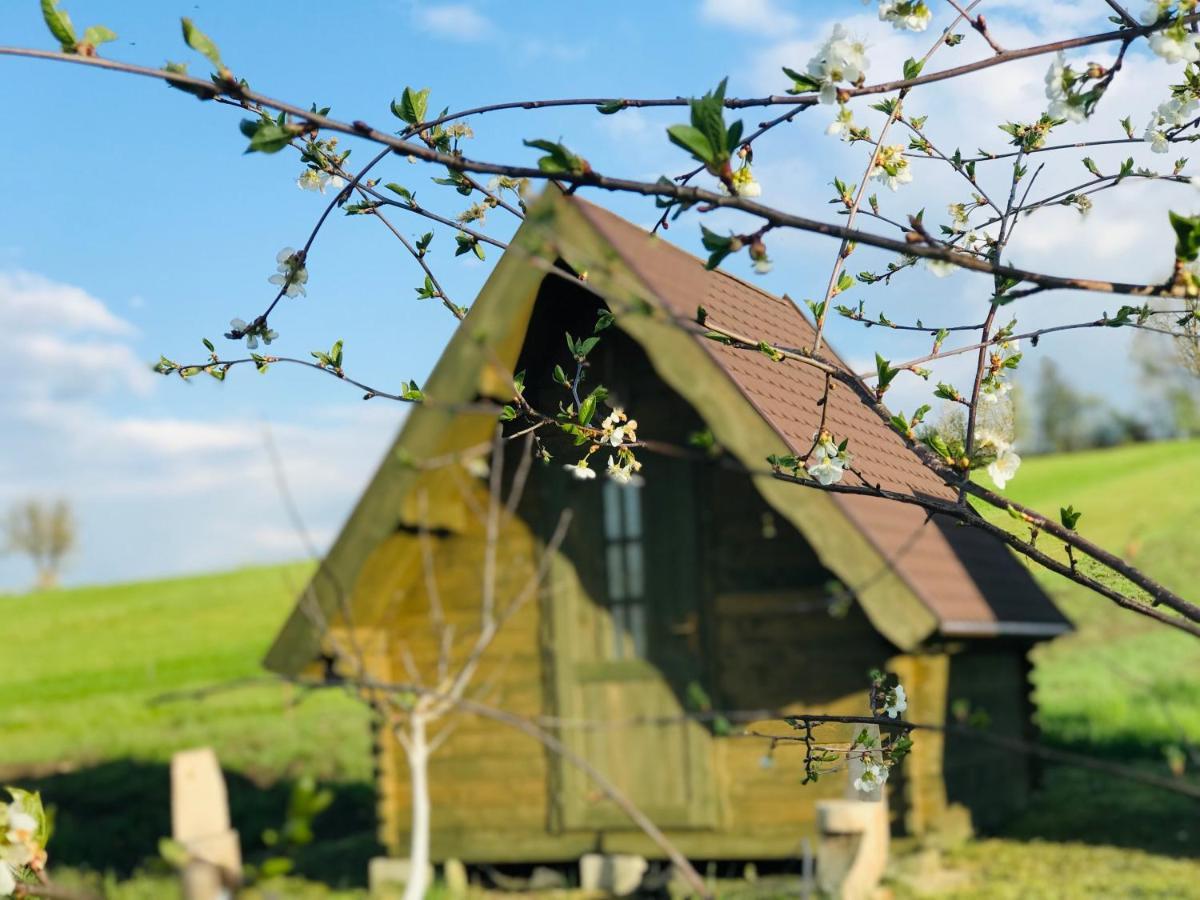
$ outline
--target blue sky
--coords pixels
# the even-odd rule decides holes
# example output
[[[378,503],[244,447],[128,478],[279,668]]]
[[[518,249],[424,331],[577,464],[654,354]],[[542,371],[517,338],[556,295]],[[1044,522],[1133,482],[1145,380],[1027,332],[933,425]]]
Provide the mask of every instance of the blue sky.
[[[322,547],[332,537],[401,421],[403,408],[361,399],[336,381],[298,370],[235,371],[226,383],[182,383],[151,377],[146,366],[161,352],[178,359],[200,358],[202,336],[218,340],[231,317],[252,318],[269,299],[275,252],[302,242],[321,208],[320,198],[295,187],[301,167],[293,154],[244,156],[236,110],[202,103],[146,79],[4,57],[5,116],[23,127],[9,131],[10,174],[0,186],[0,400],[7,412],[8,437],[0,451],[0,506],[25,496],[66,496],[79,510],[83,541],[65,571],[68,582],[121,580],[295,557],[301,552],[273,485],[263,439],[268,428],[280,446],[305,519]],[[902,60],[925,51],[935,34],[898,35],[858,1],[822,4],[759,0],[583,5],[564,16],[562,5],[538,2],[349,2],[332,11],[312,3],[67,0],[76,24],[106,23],[121,35],[105,55],[151,65],[183,58],[206,70],[179,38],[178,15],[189,15],[220,44],[226,62],[260,91],[305,104],[331,105],[336,116],[390,126],[389,101],[407,85],[432,87],[431,106],[455,108],[517,98],[593,95],[667,96],[702,92],[728,74],[731,94],[781,92],[780,64],[800,68],[838,20],[871,43],[870,81],[898,76]],[[272,323],[283,335],[278,352],[302,356],[341,337],[354,376],[384,386],[427,375],[454,324],[442,308],[415,300],[419,271],[373,220],[334,216],[310,256],[309,297],[286,301]],[[1165,207],[1188,211],[1197,203],[1190,187],[1154,185],[1104,195],[1086,222],[1070,210],[1053,210],[1017,233],[1013,261],[1053,271],[1131,279],[1163,277],[1170,260]],[[530,162],[522,138],[561,137],[602,171],[649,179],[689,168],[662,133],[680,111],[628,112],[602,119],[586,109],[491,114],[476,120],[472,156]],[[1046,60],[1034,60],[912,96],[909,110],[930,113],[930,133],[947,146],[1002,148],[996,121],[1040,113]],[[806,112],[756,149],[765,202],[830,219],[828,181],[860,179],[864,153],[824,135],[830,109]],[[964,272],[940,281],[921,271],[901,280],[887,293],[855,292],[894,318],[978,322],[987,285]],[[1016,47],[1103,26],[1106,4],[991,0],[984,7],[1001,42]],[[1125,335],[1104,333],[1045,343],[1085,387],[1128,406],[1138,401]],[[1094,122],[1074,128],[1078,136],[1115,136],[1117,118],[1132,113],[1139,131],[1176,71],[1137,50]],[[822,292],[835,247],[826,240],[794,234],[770,243],[777,268],[761,281],[767,289],[801,299]],[[468,304],[492,264],[452,259],[453,236],[444,230],[435,240],[432,261],[454,299]],[[880,200],[900,217],[922,202],[936,215],[963,192],[926,163],[915,184]],[[1047,293],[1018,311],[1022,327],[1114,308],[1102,298]],[[35,0],[7,4],[0,43],[51,48]],[[383,173],[451,216],[466,205],[427,179],[440,173],[396,160]],[[865,362],[881,344],[879,332],[837,321],[831,337],[846,358]],[[0,557],[0,589],[21,589],[32,577],[24,560]],[[642,224],[656,217],[648,202],[600,195],[596,198]],[[1051,188],[1084,174],[1077,158],[1048,165],[1041,182]],[[931,68],[977,58],[988,50],[971,34]],[[697,250],[695,218],[673,228],[668,237]],[[503,238],[516,223],[493,211],[487,229]],[[900,386],[897,405],[915,405],[923,384]],[[889,343],[895,358],[925,350],[921,341]],[[855,271],[881,259],[863,250],[851,267]],[[397,219],[406,234],[425,231],[421,221]],[[877,125],[878,115],[859,104],[857,119]],[[1128,150],[1094,154],[1102,166]],[[935,29],[948,20],[944,5],[936,5]],[[996,168],[990,184],[1002,185],[1008,173]],[[1108,60],[1107,48],[1077,58]],[[1163,162],[1137,147],[1139,160]]]

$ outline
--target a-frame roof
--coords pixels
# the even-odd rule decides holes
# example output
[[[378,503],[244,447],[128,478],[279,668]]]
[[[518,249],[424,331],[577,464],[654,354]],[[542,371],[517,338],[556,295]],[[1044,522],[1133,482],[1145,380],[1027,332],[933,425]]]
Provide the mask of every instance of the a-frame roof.
[[[404,522],[405,499],[420,475],[409,463],[485,441],[492,425],[490,417],[450,412],[438,405],[466,402],[481,394],[503,399],[541,282],[555,277],[558,260],[582,274],[616,315],[616,324],[642,346],[658,374],[702,416],[723,448],[752,470],[762,471],[767,454],[806,451],[818,426],[825,376],[815,367],[726,346],[681,326],[703,305],[712,324],[779,346],[810,347],[814,329],[796,306],[721,271],[708,271],[699,259],[598,206],[550,189],[536,202],[428,381],[424,393],[437,403],[416,407],[268,656],[267,666],[292,673],[311,662],[321,649],[315,619],[336,617],[340,605],[353,602],[353,584],[371,549]],[[899,647],[908,650],[935,635],[1049,637],[1070,627],[1023,567],[1003,545],[985,533],[938,516],[928,521],[922,507],[878,498],[821,491],[787,484],[765,474],[752,477],[764,498],[803,533],[825,565],[853,591],[875,627]],[[825,424],[839,438],[849,438],[857,469],[869,480],[891,490],[949,500],[954,494],[855,391],[843,385],[833,391]]]

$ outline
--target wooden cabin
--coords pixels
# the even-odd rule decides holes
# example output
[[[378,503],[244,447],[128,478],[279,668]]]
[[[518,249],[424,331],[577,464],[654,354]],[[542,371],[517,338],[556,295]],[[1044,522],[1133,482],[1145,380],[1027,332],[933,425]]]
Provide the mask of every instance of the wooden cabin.
[[[705,339],[694,321],[702,305],[711,324],[781,346],[810,346],[814,329],[795,305],[720,271],[593,204],[548,189],[531,210],[425,386],[429,404],[416,406],[265,661],[270,670],[295,676],[324,670],[334,638],[351,636],[375,678],[397,684],[430,670],[438,653],[430,618],[430,589],[454,630],[454,652],[464,654],[478,628],[487,483],[469,473],[467,458],[489,448],[497,417],[476,400],[510,401],[513,372],[524,371],[530,400],[553,410],[563,395],[550,376],[556,363],[571,370],[564,334],[589,335],[602,308],[617,317],[590,358],[589,373],[639,421],[638,437],[676,452],[641,451],[641,484],[573,480],[563,469],[580,451],[547,433],[553,463],[532,467],[520,504],[501,530],[496,596],[511,598],[549,556],[547,578],[492,645],[475,680],[488,703],[540,722],[622,788],[693,859],[767,859],[792,857],[813,828],[815,801],[844,792],[843,775],[802,787],[803,753],[779,746],[768,761],[766,741],[730,734],[696,713],[705,709],[865,713],[870,669],[893,671],[908,689],[912,721],[950,723],[967,710],[1004,737],[1032,737],[1028,650],[1069,626],[1018,561],[991,537],[904,503],[802,487],[773,478],[764,460],[772,453],[804,453],[817,427],[824,377],[818,369]],[[479,862],[566,861],[592,851],[660,854],[579,771],[521,732],[465,714],[430,764],[433,857]],[[1025,802],[1033,778],[1028,758],[964,736],[923,731],[887,787],[895,830],[913,834],[937,828],[948,808],[966,806],[977,825],[991,825]],[[853,389],[838,386],[829,403],[827,426],[851,448],[863,477],[894,490],[945,498],[953,496]],[[406,854],[410,784],[403,753],[385,728],[377,734],[380,835],[391,853]],[[575,512],[567,538],[549,555],[546,545],[563,508]],[[710,432],[715,451],[688,450],[692,434]],[[516,463],[518,440],[505,453],[506,476]]]

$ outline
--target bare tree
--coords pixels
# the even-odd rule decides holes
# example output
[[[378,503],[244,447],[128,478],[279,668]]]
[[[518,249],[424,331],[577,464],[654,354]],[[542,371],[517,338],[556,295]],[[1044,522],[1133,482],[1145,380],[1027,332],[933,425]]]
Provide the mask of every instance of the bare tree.
[[[77,546],[77,524],[69,505],[65,500],[47,501],[30,499],[11,506],[5,524],[5,551],[28,556],[37,569],[36,589],[47,590],[57,586],[64,558]]]

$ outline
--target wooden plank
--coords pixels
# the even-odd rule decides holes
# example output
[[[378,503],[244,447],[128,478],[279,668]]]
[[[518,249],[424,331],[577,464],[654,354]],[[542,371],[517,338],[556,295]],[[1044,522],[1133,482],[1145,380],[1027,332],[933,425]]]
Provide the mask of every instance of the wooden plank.
[[[503,863],[534,859],[546,862],[570,862],[589,852],[624,853],[640,855],[650,859],[664,859],[662,851],[642,833],[637,831],[567,832],[557,835],[531,829],[498,827],[487,829],[466,826],[460,829],[435,829],[432,835],[432,853],[436,862],[452,857],[468,863],[484,862]],[[795,828],[728,833],[701,830],[695,831],[670,830],[666,832],[668,838],[689,858],[702,860],[795,859],[800,856],[803,838],[816,839],[815,821]]]

